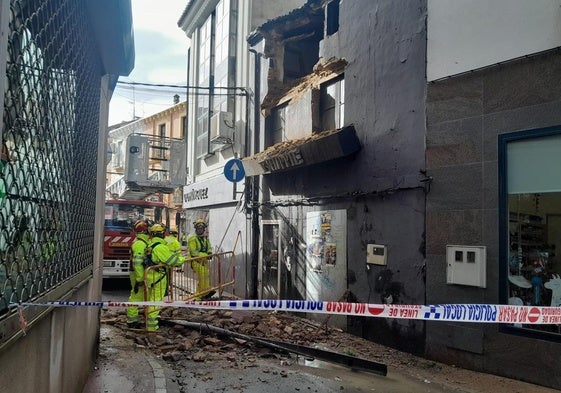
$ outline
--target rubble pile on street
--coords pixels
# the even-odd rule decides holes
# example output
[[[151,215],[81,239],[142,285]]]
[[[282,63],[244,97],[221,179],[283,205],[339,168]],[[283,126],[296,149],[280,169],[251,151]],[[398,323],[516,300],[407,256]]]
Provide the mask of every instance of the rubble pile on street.
[[[128,329],[126,323],[126,311],[122,309],[102,309],[101,324],[111,325],[131,342],[131,348],[150,351],[170,364],[177,372],[177,381],[184,381],[186,372],[191,373],[199,382],[216,377],[208,370],[198,368],[203,363],[224,370],[230,369],[235,372],[246,369],[258,369],[264,373],[280,373],[281,378],[291,375],[291,367],[303,360],[308,361],[312,359],[261,345],[248,338],[259,337],[327,350],[385,364],[391,370],[428,384],[445,386],[458,391],[486,391],[489,385],[498,393],[509,393],[515,391],[529,391],[525,388],[519,388],[525,383],[487,374],[477,374],[477,379],[472,372],[419,357],[378,344],[331,327],[326,327],[327,316],[318,322],[304,318],[302,314],[292,314],[284,312],[267,312],[179,309],[162,309],[159,331],[155,333],[148,333],[142,329]],[[233,334],[219,335],[202,327],[212,326]],[[270,367],[270,361],[276,363],[281,369]],[[184,322],[197,329],[170,321]],[[239,338],[244,334],[248,339]]]
[[[274,357],[285,363],[289,363],[292,355],[273,349],[264,347],[239,337],[226,337],[166,322],[176,320],[208,325],[244,335],[275,340],[329,350],[340,353],[386,363],[396,363],[402,366],[414,361],[415,356],[402,353],[398,356],[393,356],[399,352],[349,334],[320,322],[314,321],[284,312],[268,312],[178,309],[163,309],[160,316],[160,328],[158,332],[149,334],[142,330],[134,330],[126,327],[125,310],[103,310],[102,323],[111,324],[121,329],[127,338],[131,339],[139,347],[149,349],[167,360],[176,361],[186,359],[197,362],[226,360],[231,362],[230,366],[237,367],[240,361],[246,366],[254,363],[257,357]]]

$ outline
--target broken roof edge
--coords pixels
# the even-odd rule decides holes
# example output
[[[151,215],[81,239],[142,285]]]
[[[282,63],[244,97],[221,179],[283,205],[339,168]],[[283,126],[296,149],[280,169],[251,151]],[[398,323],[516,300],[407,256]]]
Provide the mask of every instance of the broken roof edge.
[[[294,9],[287,14],[271,19],[259,26],[249,34],[246,40],[250,46],[253,46],[268,35],[266,33],[271,31],[285,22],[297,19],[301,17],[307,17],[311,14],[317,13],[319,9],[323,8],[324,3],[328,0],[308,0],[305,4],[300,7]]]
[[[347,156],[357,152],[361,149],[361,145],[357,135],[353,124],[338,129],[328,130],[316,133],[302,138],[279,142],[258,153],[242,159],[243,164],[246,176],[255,176],[286,171],[316,164]]]
[[[290,101],[298,99],[304,92],[310,89],[317,88],[323,83],[339,76],[343,74],[348,64],[347,60],[343,58],[337,58],[333,57],[326,60],[322,57],[315,66],[312,73],[296,80],[289,84],[285,84],[277,83],[276,85],[269,81],[270,86],[267,94],[261,104],[261,112],[263,116],[267,117],[274,108]]]

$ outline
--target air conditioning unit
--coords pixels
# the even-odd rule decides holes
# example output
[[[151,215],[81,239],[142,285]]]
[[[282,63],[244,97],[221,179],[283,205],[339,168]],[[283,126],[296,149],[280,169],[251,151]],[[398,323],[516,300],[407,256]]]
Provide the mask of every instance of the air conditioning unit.
[[[224,112],[220,111],[215,114],[211,117],[210,128],[210,138],[211,142],[227,144],[233,143],[234,131],[235,128],[232,113],[228,112]]]

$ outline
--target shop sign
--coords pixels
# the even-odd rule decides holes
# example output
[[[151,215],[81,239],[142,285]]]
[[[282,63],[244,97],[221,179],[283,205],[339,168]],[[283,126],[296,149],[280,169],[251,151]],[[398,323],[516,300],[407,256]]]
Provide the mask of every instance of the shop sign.
[[[225,179],[223,176],[218,176],[210,179],[194,183],[184,187],[183,194],[183,208],[192,208],[234,202],[233,184]]]

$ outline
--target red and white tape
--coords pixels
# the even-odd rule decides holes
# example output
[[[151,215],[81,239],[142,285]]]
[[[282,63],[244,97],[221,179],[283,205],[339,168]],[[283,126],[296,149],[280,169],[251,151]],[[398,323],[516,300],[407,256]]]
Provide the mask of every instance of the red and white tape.
[[[68,301],[57,301],[41,303],[26,302],[16,304],[20,306],[66,307],[81,307],[122,308],[132,306],[150,306],[203,309],[244,310],[267,311],[281,311],[339,315],[436,321],[445,321],[491,323],[548,324],[561,324],[561,307],[502,305],[468,304],[416,305],[375,304],[320,301],[288,300],[219,300],[217,301],[195,301],[119,302],[108,301],[98,302]]]

